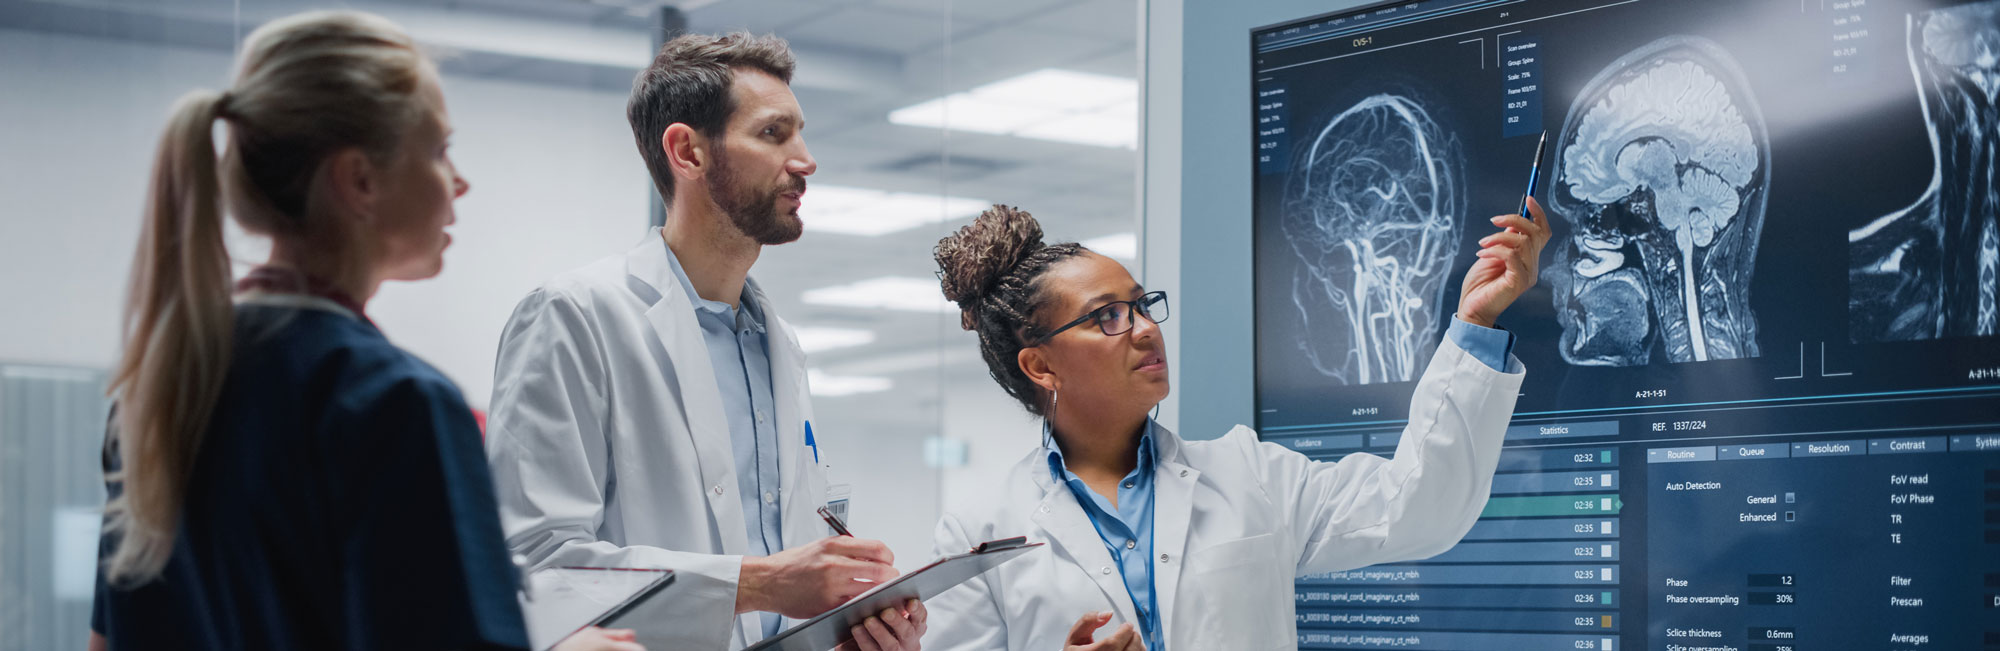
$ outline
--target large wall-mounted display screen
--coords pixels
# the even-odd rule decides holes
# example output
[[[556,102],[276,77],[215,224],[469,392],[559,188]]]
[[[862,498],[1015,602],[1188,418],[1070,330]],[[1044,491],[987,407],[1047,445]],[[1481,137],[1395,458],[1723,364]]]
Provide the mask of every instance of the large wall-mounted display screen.
[[[1394,451],[1413,384],[1443,336],[1489,216],[1517,210],[1539,136],[1549,138],[1536,195],[1555,228],[1537,287],[1503,316],[1528,374],[1486,512],[1461,544],[1435,559],[1299,579],[1299,645],[1315,649],[1705,650],[2000,649],[2000,213],[2000,0],[1418,0],[1383,4],[1252,31],[1257,423],[1264,438],[1323,459]]]

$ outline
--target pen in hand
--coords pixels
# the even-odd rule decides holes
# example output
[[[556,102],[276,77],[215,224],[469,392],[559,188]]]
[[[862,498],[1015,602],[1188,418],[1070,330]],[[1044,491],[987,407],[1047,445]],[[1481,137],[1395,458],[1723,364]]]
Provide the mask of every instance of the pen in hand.
[[[1532,220],[1528,208],[1528,197],[1532,196],[1539,182],[1539,172],[1540,164],[1544,156],[1547,138],[1547,132],[1543,131],[1536,150],[1529,183],[1520,205],[1519,214],[1522,218]]]
[[[831,528],[838,535],[852,537],[852,535],[843,523],[826,506],[821,506],[816,510],[822,518]]]

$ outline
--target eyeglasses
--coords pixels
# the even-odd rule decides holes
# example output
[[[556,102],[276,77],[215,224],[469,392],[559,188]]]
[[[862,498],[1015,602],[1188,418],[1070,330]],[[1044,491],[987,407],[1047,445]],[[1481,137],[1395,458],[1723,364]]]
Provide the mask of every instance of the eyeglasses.
[[[1116,301],[1103,305],[1036,340],[1032,345],[1038,346],[1065,331],[1088,322],[1094,322],[1105,336],[1121,335],[1131,330],[1135,323],[1132,315],[1136,312],[1156,325],[1167,320],[1169,316],[1169,308],[1166,291],[1156,291],[1145,294],[1135,301]]]

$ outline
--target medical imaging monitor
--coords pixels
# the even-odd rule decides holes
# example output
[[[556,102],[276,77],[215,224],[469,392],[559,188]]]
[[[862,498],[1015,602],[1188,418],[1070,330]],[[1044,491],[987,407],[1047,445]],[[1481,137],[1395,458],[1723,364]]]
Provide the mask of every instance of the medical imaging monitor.
[[[2000,649],[2000,196],[2000,0],[1418,0],[1379,4],[1253,30],[1250,35],[1257,425],[1264,439],[1330,462],[1358,453],[1392,455],[1407,421],[1410,393],[1445,336],[1489,217],[1518,210],[1539,138],[1549,139],[1535,196],[1554,228],[1535,287],[1500,319],[1527,374],[1486,510],[1457,547],[1430,559],[1299,578],[1295,611],[1301,649],[1641,650]]]

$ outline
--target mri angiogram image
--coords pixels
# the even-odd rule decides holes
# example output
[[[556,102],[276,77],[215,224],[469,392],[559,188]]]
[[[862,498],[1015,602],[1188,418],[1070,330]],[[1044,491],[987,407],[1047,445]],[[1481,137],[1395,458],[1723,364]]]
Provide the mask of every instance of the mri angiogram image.
[[[1398,94],[1378,94],[1359,101],[1321,126],[1300,153],[1284,195],[1283,234],[1300,263],[1291,281],[1291,296],[1302,335],[1294,345],[1319,373],[1347,385],[1412,381],[1418,376],[1438,342],[1452,260],[1459,248],[1466,201],[1462,190],[1464,161],[1458,145],[1418,100]]]
[[[1549,280],[1562,333],[1559,352],[1573,365],[1625,367],[1650,364],[1656,353],[1673,362],[1759,357],[1758,325],[1750,304],[1750,289],[1768,195],[1770,141],[1761,112],[1735,59],[1714,42],[1695,37],[1675,36],[1659,39],[1618,59],[1589,82],[1575,100],[1557,143],[1549,207],[1567,229],[1543,275]]]
[[[1996,189],[1995,130],[2000,127],[2000,111],[1996,111],[1996,94],[2000,94],[2000,2],[1987,2],[1910,15],[1907,19],[1909,57],[1934,154],[1933,174],[1926,192],[1906,208],[1893,212],[1849,233],[1849,335],[1854,342],[1904,341],[1966,336],[1992,336],[1996,328],[1996,291],[2000,291],[2000,189]]]

